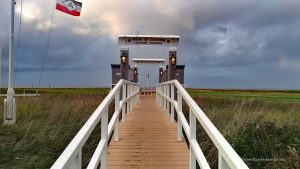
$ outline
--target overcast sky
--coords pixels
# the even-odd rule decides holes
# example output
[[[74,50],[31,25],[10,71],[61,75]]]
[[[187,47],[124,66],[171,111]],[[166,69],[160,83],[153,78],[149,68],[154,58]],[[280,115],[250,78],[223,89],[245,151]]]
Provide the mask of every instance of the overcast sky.
[[[239,88],[300,89],[300,0],[191,0],[187,1],[179,0],[91,0],[81,1],[83,5],[80,17],[74,17],[54,10],[53,28],[48,52],[45,56],[45,50],[49,29],[51,14],[54,7],[55,0],[23,0],[23,7],[22,24],[20,38],[19,51],[15,50],[16,64],[16,86],[37,86],[41,74],[41,86],[65,86],[106,86],[111,83],[111,73],[110,64],[119,62],[119,48],[116,37],[120,34],[136,34],[138,30],[140,34],[173,34],[181,37],[178,49],[178,64],[186,64],[185,75],[185,83],[187,87],[208,88]],[[3,48],[3,71],[2,84],[7,85],[7,76],[8,44],[10,19],[10,0],[0,0],[0,42]],[[168,47],[131,46],[130,51],[130,57],[143,57],[168,58]],[[140,81],[144,86],[146,79],[146,74],[150,72],[150,84],[154,85],[158,80],[158,65],[139,65]],[[21,0],[17,0],[15,24],[16,46],[17,42]]]

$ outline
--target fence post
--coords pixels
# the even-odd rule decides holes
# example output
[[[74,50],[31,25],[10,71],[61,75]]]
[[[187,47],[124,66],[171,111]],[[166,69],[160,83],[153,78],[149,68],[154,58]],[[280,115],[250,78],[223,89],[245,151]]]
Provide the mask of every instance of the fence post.
[[[130,100],[130,111],[134,110],[133,109],[133,106],[134,100],[132,97]],[[130,96],[134,95],[133,94],[133,85],[130,85],[130,94],[131,92]]]
[[[222,155],[219,150],[218,155],[218,169],[230,169],[230,168],[222,156]]]
[[[127,100],[127,108],[126,106],[127,110],[127,115],[129,115],[130,109],[130,100]],[[127,84],[127,99],[130,95],[130,92],[129,87],[130,89],[130,84]]]
[[[161,90],[161,94],[160,92],[161,96],[160,94],[161,98],[161,105],[164,110],[164,98],[163,100],[164,90],[163,85],[160,86]]]
[[[196,159],[195,155],[191,146],[192,146],[191,141],[196,139],[196,128],[197,130],[196,122],[196,118],[191,109],[190,109],[189,113],[190,121],[190,147],[189,158],[190,156],[189,163],[190,163],[189,166],[190,169],[196,169]]]
[[[174,106],[171,102],[171,122],[172,122],[176,121],[174,119]],[[172,82],[171,87],[171,100],[174,101],[174,85]]]
[[[178,96],[177,100],[178,106],[177,118],[178,126],[178,131],[177,140],[179,141],[183,141],[182,126],[178,113],[181,112],[182,112],[182,97],[181,93],[178,93],[177,98]]]
[[[103,110],[105,111],[102,116],[101,119],[101,139],[106,140],[108,139],[108,107],[107,107]],[[101,155],[101,169],[106,169],[107,167],[107,141],[106,144],[104,147],[105,147],[102,154]]]
[[[126,103],[124,102],[126,98],[126,84],[123,84],[122,89],[122,98],[123,102],[122,109],[122,122],[126,122],[126,111],[125,113],[126,110],[125,109]]]
[[[80,149],[78,153],[78,154],[74,160],[75,161],[71,164],[70,168],[75,169],[81,169],[82,167],[82,149]]]
[[[163,102],[162,93],[163,91],[162,86],[159,86],[159,100],[160,106],[163,106]]]
[[[116,120],[116,122],[114,130],[114,141],[119,141],[119,115]],[[120,99],[119,101],[120,97],[120,90],[116,92],[115,99],[115,112],[119,111],[120,105]]]
[[[163,85],[163,110],[166,111],[166,98],[165,100],[166,92],[166,87],[167,86]]]
[[[167,115],[170,116],[170,103],[171,102],[167,101]],[[167,97],[169,100],[170,96],[170,86],[171,85],[167,84]]]

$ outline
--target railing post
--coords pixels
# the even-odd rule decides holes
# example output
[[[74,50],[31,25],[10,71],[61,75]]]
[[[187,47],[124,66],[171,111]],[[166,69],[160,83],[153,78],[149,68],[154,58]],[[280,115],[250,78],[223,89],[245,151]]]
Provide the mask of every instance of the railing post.
[[[164,89],[162,85],[158,87],[161,89],[159,90],[160,94],[159,97],[160,95],[160,103],[161,107],[164,107],[164,101],[163,97]]]
[[[170,103],[171,102],[167,101],[167,115],[170,116]],[[170,96],[170,86],[168,83],[167,88],[167,97],[169,100]]]
[[[182,112],[182,97],[181,93],[178,92],[178,93],[177,97],[178,96],[177,100],[178,106],[177,118],[179,119],[177,119],[178,125],[178,131],[177,140],[179,141],[183,141],[182,126],[178,113],[181,112]]]
[[[107,107],[103,110],[105,111],[102,116],[101,119],[101,139],[106,140],[108,139],[108,107]],[[104,147],[105,147],[102,154],[101,155],[101,169],[106,169],[107,167],[107,141],[106,144]]]
[[[190,109],[189,113],[190,121],[190,147],[189,158],[190,156],[189,163],[189,168],[192,169],[196,169],[196,159],[195,155],[191,146],[192,146],[191,141],[196,139],[196,128],[197,130],[196,122],[196,118],[191,109]]]
[[[136,93],[137,91],[136,100],[136,104],[139,100],[139,96],[140,94],[139,91],[140,93],[139,89],[140,90],[139,86],[136,86]]]
[[[161,92],[162,90],[161,95],[161,97],[162,101],[161,99],[162,103],[161,102],[163,109],[164,111],[164,97],[163,99],[164,93],[164,85],[161,86]]]
[[[222,156],[222,155],[219,150],[218,155],[218,169],[230,169],[230,168]]]
[[[134,100],[132,97],[130,100],[130,111],[134,110],[133,109],[133,104]],[[134,95],[133,94],[133,85],[130,85],[130,91],[131,95],[130,96]]]
[[[135,101],[135,106],[137,104],[138,100],[138,86],[135,86],[135,94],[136,92]]]
[[[122,109],[122,122],[126,122],[126,113],[125,110],[126,112],[125,106],[126,108],[126,103],[124,102],[126,98],[126,84],[123,84],[122,89],[122,98],[123,102]]]
[[[163,90],[162,86],[159,86],[159,102],[162,107],[163,107],[163,97],[162,96]]]
[[[116,122],[114,130],[114,141],[119,141],[119,117],[118,115]],[[120,97],[120,90],[116,93],[115,98],[115,112],[119,111],[120,107],[120,99],[119,101]]]
[[[127,108],[126,106],[127,110],[127,115],[129,115],[130,109],[130,100],[127,100]],[[130,84],[127,84],[127,99],[130,95],[130,92],[129,87],[130,89]]]
[[[80,149],[77,156],[76,157],[74,161],[71,165],[70,168],[75,169],[81,169],[82,167],[82,149]]]
[[[171,102],[171,122],[174,122],[175,121],[174,116],[174,106]],[[172,82],[171,87],[171,100],[174,101],[174,85]]]
[[[163,110],[166,111],[166,98],[165,100],[166,92],[166,87],[167,86],[163,85]]]
[[[161,86],[157,86],[158,90],[158,94],[157,92],[158,97],[158,101],[160,106],[162,106],[162,102],[161,91]]]

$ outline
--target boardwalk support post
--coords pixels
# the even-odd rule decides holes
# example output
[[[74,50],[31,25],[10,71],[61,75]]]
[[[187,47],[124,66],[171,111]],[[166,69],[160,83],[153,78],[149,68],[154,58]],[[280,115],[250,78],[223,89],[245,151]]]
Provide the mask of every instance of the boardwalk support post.
[[[104,114],[102,115],[101,122],[101,139],[106,140],[108,140],[108,107],[106,107],[104,111]],[[104,144],[104,149],[102,154],[101,155],[101,169],[106,169],[107,167],[107,141],[105,145]]]
[[[219,150],[218,157],[218,169],[230,169],[230,168],[222,156],[222,155]]]
[[[134,99],[131,99],[130,102],[130,111],[134,110],[133,109]],[[133,87],[134,86],[130,85],[130,97],[133,93]]]
[[[166,110],[166,102],[167,102],[165,98],[163,98],[163,108],[165,112]],[[164,84],[163,89],[163,95],[166,96],[166,87]]]
[[[125,113],[126,109],[125,110],[126,107],[124,103],[122,106],[122,122],[126,122],[126,111]],[[127,96],[126,95],[126,85],[125,83],[122,87],[122,98],[123,102],[124,102]]]
[[[178,133],[177,140],[179,141],[183,141],[182,126],[181,121],[180,121],[178,113],[181,112],[182,112],[182,96],[179,92],[177,96],[178,98],[177,97],[178,107],[178,111],[177,116],[178,120],[177,118],[178,126]]]
[[[116,122],[114,132],[114,141],[119,141],[119,117],[118,115]],[[119,111],[120,99],[119,101],[120,97],[119,92],[117,92],[117,94],[115,96],[115,112]]]
[[[171,122],[174,122],[175,121],[174,116],[174,106],[175,105],[171,104]],[[174,100],[174,84],[171,84],[171,100]]]
[[[192,144],[191,140],[196,140],[196,131],[197,127],[196,122],[196,118],[191,109],[190,110],[189,114],[190,120],[190,145]],[[190,157],[189,161],[190,165],[189,164],[190,169],[196,169],[196,159],[195,155],[193,148],[190,148],[190,153],[189,157]]]
[[[75,169],[81,169],[82,167],[82,150],[80,150],[77,155],[75,159],[71,165],[70,168]]]
[[[170,116],[170,103],[171,102],[167,101],[167,115]],[[167,93],[167,97],[170,98],[170,86],[168,85],[166,85]]]
[[[127,110],[126,113],[127,111],[127,115],[129,115],[130,109],[129,108],[130,104],[130,100],[127,100],[127,105],[126,103],[127,107],[126,106]],[[126,88],[127,92],[127,97],[129,97],[131,95],[130,92],[129,88],[130,86],[131,85],[127,84],[127,90]]]

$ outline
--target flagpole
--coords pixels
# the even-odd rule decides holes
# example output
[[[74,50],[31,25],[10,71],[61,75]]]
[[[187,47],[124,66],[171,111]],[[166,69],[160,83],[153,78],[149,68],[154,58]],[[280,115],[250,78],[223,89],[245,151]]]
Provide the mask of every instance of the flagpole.
[[[7,99],[4,100],[5,104],[4,108],[5,110],[4,123],[9,125],[10,124],[14,124],[16,121],[16,106],[14,96],[15,96],[15,92],[13,88],[13,73],[14,65],[13,61],[14,55],[14,25],[15,5],[15,0],[11,0],[11,26],[9,40],[9,65],[8,82]]]
[[[11,0],[11,28],[10,32],[9,47],[9,70],[8,89],[12,89],[13,91],[12,87],[13,89],[13,66],[14,50],[14,21],[15,5],[15,0]]]
[[[2,84],[2,45],[0,41],[0,95],[2,92],[1,93]]]

